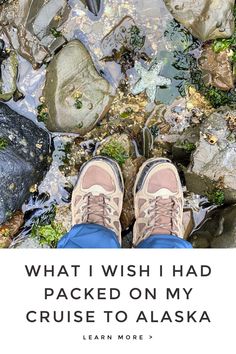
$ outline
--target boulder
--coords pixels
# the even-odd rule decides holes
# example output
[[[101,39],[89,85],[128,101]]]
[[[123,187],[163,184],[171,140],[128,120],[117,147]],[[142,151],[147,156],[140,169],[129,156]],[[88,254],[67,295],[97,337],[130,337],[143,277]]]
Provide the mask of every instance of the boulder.
[[[0,224],[4,223],[11,215],[15,211],[19,209],[30,194],[30,188],[41,181],[47,170],[48,162],[48,157],[50,150],[50,139],[48,133],[35,125],[32,121],[18,114],[5,105],[0,102]]]
[[[236,147],[235,136],[230,130],[228,126],[231,119],[236,117],[236,112],[222,109],[211,114],[203,123],[200,130],[200,139],[195,151],[193,152],[190,165],[185,172],[185,174],[187,189],[191,192],[202,195],[209,195],[217,189],[219,189],[224,193],[225,201],[229,203],[232,203],[236,201],[236,181],[235,177],[236,165]]]
[[[188,29],[194,36],[204,41],[220,38],[227,38],[233,35],[234,27],[234,23],[233,10],[235,1],[233,0],[194,0],[164,0],[167,7],[175,19]]]
[[[48,129],[52,131],[80,133],[82,135],[91,130],[97,122],[100,119],[106,114],[113,100],[112,93],[112,87],[96,70],[92,61],[90,54],[81,42],[77,40],[73,40],[64,47],[53,59],[50,63],[47,69],[46,82],[44,90],[44,94],[46,101],[45,103],[48,108],[49,116],[45,123]]]
[[[206,218],[203,222],[201,226],[190,236],[189,240],[192,244],[194,248],[236,248],[236,205],[220,208],[213,211],[208,214]]]
[[[66,0],[50,0],[45,2],[45,0],[25,0],[23,1],[11,1],[3,3],[0,13],[0,27],[6,35],[14,49],[15,49],[27,60],[31,62],[34,67],[39,66],[53,54],[55,50],[62,46],[66,41],[59,29],[68,17],[70,10]]]

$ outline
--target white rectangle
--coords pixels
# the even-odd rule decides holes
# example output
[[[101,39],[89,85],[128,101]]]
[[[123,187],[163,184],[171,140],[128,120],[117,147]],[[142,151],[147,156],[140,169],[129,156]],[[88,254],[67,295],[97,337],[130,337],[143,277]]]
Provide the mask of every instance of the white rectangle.
[[[137,354],[149,350],[153,352],[190,354],[213,352],[234,352],[235,323],[236,309],[235,303],[236,295],[235,279],[236,271],[236,250],[1,250],[0,255],[0,279],[1,285],[0,298],[1,308],[0,317],[1,353],[8,354],[16,352],[27,354],[58,353],[79,353],[83,351],[87,353],[118,353],[122,350],[135,350]],[[26,265],[30,269],[33,264],[39,271],[38,276],[27,276]],[[118,271],[114,277],[103,274],[110,265]],[[54,322],[54,310],[56,315],[56,320],[60,321],[63,310],[63,322]],[[107,320],[107,314],[103,311],[111,311],[109,324]],[[73,322],[79,320],[82,315],[82,322]],[[53,277],[50,269],[54,271]]]

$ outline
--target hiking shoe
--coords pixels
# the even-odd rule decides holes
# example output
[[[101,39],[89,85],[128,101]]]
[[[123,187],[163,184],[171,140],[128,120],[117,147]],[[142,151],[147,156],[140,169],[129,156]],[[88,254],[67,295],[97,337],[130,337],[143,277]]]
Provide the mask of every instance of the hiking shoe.
[[[72,195],[72,224],[90,223],[102,225],[110,229],[116,233],[116,234],[121,244],[121,225],[119,221],[122,209],[124,189],[123,179],[119,165],[114,161],[108,158],[98,156],[83,165],[80,171],[78,180]]]
[[[152,235],[157,234],[182,236],[183,202],[184,204],[183,193],[179,175],[177,170],[170,160],[162,158],[153,158],[145,162],[142,166],[137,176],[134,188],[134,199],[135,215],[136,221],[134,225],[133,236],[133,243],[135,247],[140,242]]]

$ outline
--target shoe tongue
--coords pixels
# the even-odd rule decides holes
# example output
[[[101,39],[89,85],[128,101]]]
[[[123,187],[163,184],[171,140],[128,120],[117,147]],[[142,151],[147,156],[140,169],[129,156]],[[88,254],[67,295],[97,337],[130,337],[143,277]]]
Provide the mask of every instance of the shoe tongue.
[[[100,196],[102,194],[106,195],[107,193],[107,191],[100,185],[93,185],[92,189],[90,189],[91,194],[94,196]]]
[[[175,193],[171,192],[169,189],[163,188],[161,189],[160,189],[154,194],[153,195],[153,196],[158,197],[162,197],[164,199],[170,199],[168,198],[175,195]]]

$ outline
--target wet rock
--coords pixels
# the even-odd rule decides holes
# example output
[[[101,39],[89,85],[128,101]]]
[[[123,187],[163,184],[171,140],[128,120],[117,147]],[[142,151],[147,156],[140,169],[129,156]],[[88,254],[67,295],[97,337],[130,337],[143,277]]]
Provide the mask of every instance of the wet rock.
[[[195,123],[199,122],[204,116],[209,116],[214,110],[213,108],[206,98],[199,92],[198,92],[194,86],[189,86],[187,90],[187,103],[186,105],[188,110],[193,112],[196,118],[194,122]]]
[[[14,49],[18,50],[19,54],[32,63],[34,67],[42,64],[44,60],[52,55],[54,51],[66,42],[59,29],[68,17],[70,9],[66,0],[51,0],[46,2],[43,0],[27,0],[25,1],[18,1],[6,2],[3,6],[0,15],[0,26],[8,38]]]
[[[223,38],[228,38],[233,34],[234,28],[234,19],[233,14],[234,0],[227,0],[223,2],[220,0],[211,0],[213,1],[205,0],[164,0],[165,4],[172,14],[175,19],[183,25],[196,37],[204,41],[212,39]]]
[[[222,51],[217,53],[213,50],[212,45],[209,44],[204,47],[202,54],[199,60],[199,66],[202,72],[202,78],[204,82],[207,86],[213,86],[221,90],[228,91],[234,87],[234,81],[233,72],[230,60],[228,51]]]
[[[12,241],[12,240],[18,232],[20,228],[23,224],[24,218],[24,214],[21,212],[19,211],[15,213],[11,219],[4,224],[5,225],[0,226],[0,248],[8,248],[10,245]]]
[[[32,238],[27,238],[23,240],[15,245],[14,244],[14,248],[19,249],[48,249],[51,247],[47,245],[41,245],[38,239]]]
[[[72,214],[70,205],[59,205],[61,206],[56,206],[56,213],[54,221],[57,224],[61,224],[63,228],[66,232],[70,231],[70,230],[72,226]],[[78,175],[78,172],[77,173]]]
[[[14,211],[20,209],[23,203],[30,194],[30,188],[41,180],[46,172],[48,164],[49,146],[50,141],[49,136],[45,131],[39,128],[32,122],[24,117],[19,115],[3,104],[0,104],[0,224],[6,221]]]
[[[10,52],[2,61],[1,59],[0,78],[0,100],[5,101],[9,101],[13,96],[15,100],[24,96],[19,92],[17,88],[18,66],[18,62],[17,55],[15,51],[10,51]]]
[[[99,75],[94,66],[91,57],[87,50],[81,42],[74,40],[65,46],[53,59],[50,63],[47,69],[46,82],[44,93],[49,114],[46,124],[49,130],[54,131],[70,132],[84,134],[93,128],[99,119],[103,118],[112,103],[112,87],[106,80]]]
[[[190,236],[189,240],[192,244],[194,248],[236,248],[236,205],[217,209],[209,213],[204,221],[200,227]]]
[[[236,144],[235,139],[228,127],[228,121],[231,117],[236,115],[236,111],[228,111],[227,109],[223,109],[211,114],[209,118],[205,120],[201,127],[200,139],[195,151],[192,155],[192,160],[191,164],[185,172],[186,183],[188,190],[203,195],[211,195],[214,191],[218,189],[223,193],[226,202],[231,203],[236,201],[236,181],[235,177],[236,163]]]

